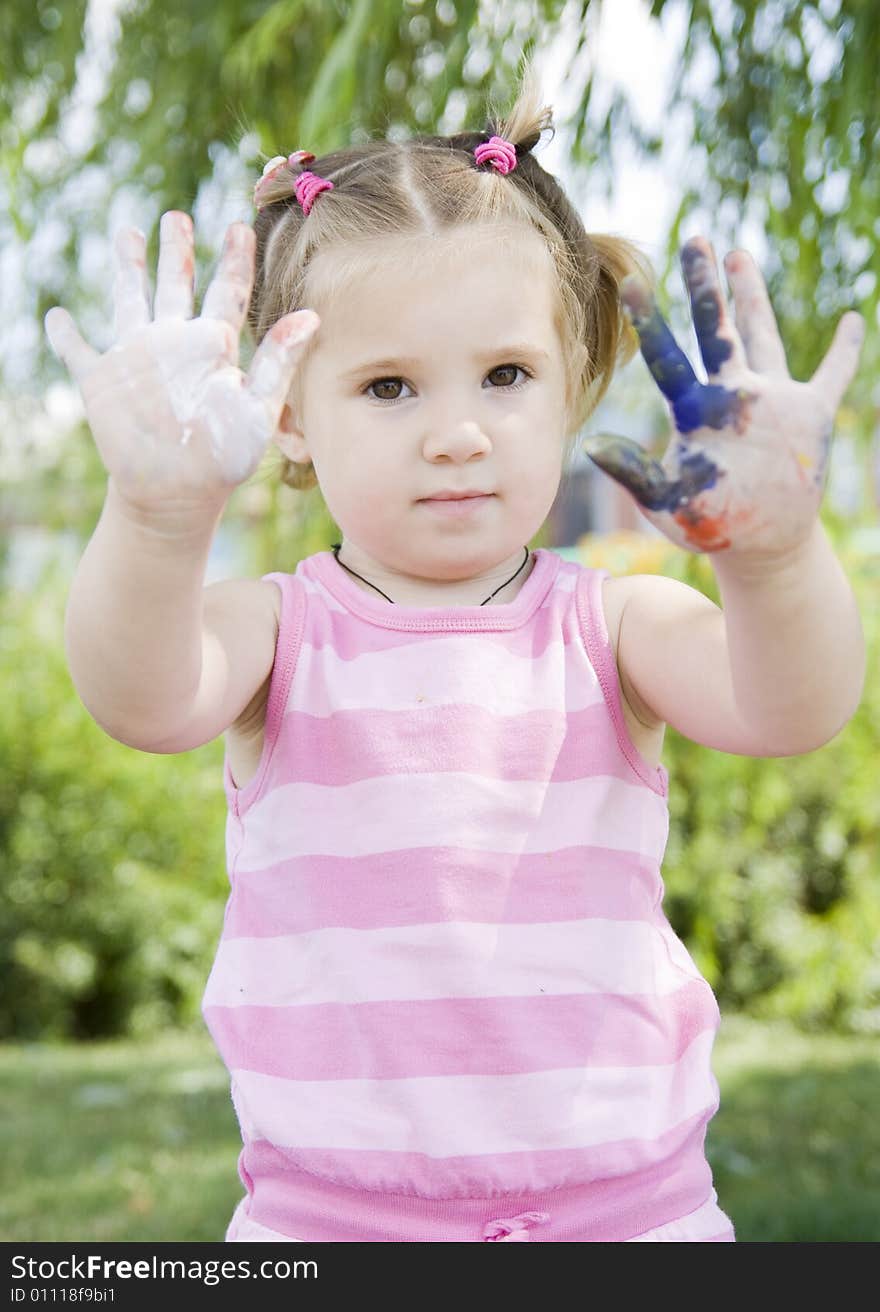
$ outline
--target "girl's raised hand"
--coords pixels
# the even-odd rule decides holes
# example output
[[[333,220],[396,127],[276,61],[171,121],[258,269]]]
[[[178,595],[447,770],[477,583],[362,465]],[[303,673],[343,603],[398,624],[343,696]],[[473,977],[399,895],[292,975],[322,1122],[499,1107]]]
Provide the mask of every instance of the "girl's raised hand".
[[[702,384],[658,311],[652,292],[636,274],[621,283],[621,298],[638,334],[643,357],[670,406],[676,430],[661,460],[654,460],[630,439],[604,435],[588,439],[583,447],[594,462],[629,490],[651,522],[680,547],[696,552],[718,552],[771,560],[796,550],[810,534],[822,499],[835,412],[856,370],[864,329],[862,317],[853,311],[842,316],[827,354],[808,383],[792,380],[764,281],[752,257],[742,250],[730,253],[724,262],[735,306],[736,327],[729,318],[712,247],[700,236],[683,245],[681,259],[699,346],[709,380]]]
[[[151,320],[144,236],[134,228],[121,229],[115,240],[117,267],[114,291],[116,342],[102,355],[84,341],[69,313],[59,306],[49,310],[44,321],[50,344],[79,386],[92,433],[104,464],[121,499],[139,515],[163,523],[215,517],[235,487],[254,473],[276,429],[301,353],[321,321],[310,309],[283,316],[263,338],[246,375],[238,368],[239,340],[253,286],[255,233],[245,222],[229,226],[216,273],[207,289],[199,317],[193,317],[193,225],[188,214],[170,210],[162,215],[154,316]]]

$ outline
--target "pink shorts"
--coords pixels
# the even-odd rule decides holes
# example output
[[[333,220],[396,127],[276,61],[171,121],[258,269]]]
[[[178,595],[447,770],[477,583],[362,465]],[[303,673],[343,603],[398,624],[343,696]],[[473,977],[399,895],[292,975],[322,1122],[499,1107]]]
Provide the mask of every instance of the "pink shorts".
[[[664,1224],[633,1237],[625,1242],[735,1242],[734,1229],[729,1217],[717,1205],[717,1192],[713,1189],[708,1200],[688,1216]],[[231,1220],[225,1236],[225,1242],[307,1242],[266,1227],[250,1219],[245,1210],[248,1199],[246,1195],[239,1204]]]

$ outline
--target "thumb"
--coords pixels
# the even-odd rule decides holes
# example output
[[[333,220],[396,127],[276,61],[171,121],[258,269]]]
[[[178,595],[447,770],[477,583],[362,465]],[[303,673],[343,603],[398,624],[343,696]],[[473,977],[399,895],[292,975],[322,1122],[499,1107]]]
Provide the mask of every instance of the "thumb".
[[[845,393],[855,375],[865,331],[865,321],[859,313],[852,311],[843,315],[838,324],[829,349],[810,380],[810,384],[820,396],[824,405],[830,407],[832,414],[836,412]]]
[[[100,353],[93,348],[81,337],[72,317],[63,307],[54,306],[49,309],[44,317],[44,329],[52,351],[66,367],[76,382],[81,385],[84,379],[100,358]]]
[[[261,342],[253,358],[244,383],[252,395],[265,402],[274,418],[280,414],[290,389],[291,381],[305,348],[322,322],[314,311],[305,309],[284,316],[276,322]]]
[[[668,509],[671,484],[659,461],[649,456],[637,442],[629,438],[604,433],[591,436],[584,441],[581,448],[597,466],[627,489],[640,505],[649,510],[659,511]]]

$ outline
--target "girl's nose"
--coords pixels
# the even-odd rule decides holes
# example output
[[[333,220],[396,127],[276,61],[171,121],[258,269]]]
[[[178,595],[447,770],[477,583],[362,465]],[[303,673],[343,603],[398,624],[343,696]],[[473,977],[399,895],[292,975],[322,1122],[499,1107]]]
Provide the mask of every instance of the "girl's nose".
[[[433,460],[444,457],[457,462],[468,460],[475,454],[488,452],[492,447],[489,439],[476,420],[467,418],[451,422],[438,422],[425,437],[424,450],[425,458]]]

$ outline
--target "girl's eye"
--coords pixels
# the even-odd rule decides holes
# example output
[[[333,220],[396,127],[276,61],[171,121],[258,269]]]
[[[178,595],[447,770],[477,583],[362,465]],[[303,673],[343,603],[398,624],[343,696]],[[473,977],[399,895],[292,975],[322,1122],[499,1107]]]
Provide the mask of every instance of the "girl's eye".
[[[492,378],[493,374],[500,374],[505,375],[500,380],[496,379],[497,387],[522,387],[522,383],[517,383],[517,374],[523,374],[527,378],[531,378],[531,374],[527,373],[525,369],[520,365],[496,365],[495,369],[490,369],[487,378]]]
[[[375,400],[382,401],[395,401],[400,400],[400,388],[407,386],[402,378],[376,378],[367,388],[367,395],[374,396]],[[371,391],[375,386],[376,392]],[[397,391],[392,390],[396,387]]]

